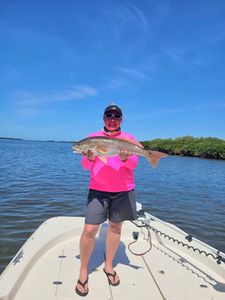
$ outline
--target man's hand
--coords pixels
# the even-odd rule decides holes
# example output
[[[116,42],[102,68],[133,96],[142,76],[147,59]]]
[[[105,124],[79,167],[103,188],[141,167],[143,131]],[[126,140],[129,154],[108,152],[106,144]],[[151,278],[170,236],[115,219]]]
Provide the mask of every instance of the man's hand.
[[[131,154],[130,151],[129,151],[126,149],[121,149],[119,155],[119,156],[121,160],[121,161],[125,162]]]
[[[84,154],[88,160],[92,162],[95,160],[95,156],[93,152],[89,149],[89,151],[88,149],[86,153],[84,152],[82,152],[83,156]]]

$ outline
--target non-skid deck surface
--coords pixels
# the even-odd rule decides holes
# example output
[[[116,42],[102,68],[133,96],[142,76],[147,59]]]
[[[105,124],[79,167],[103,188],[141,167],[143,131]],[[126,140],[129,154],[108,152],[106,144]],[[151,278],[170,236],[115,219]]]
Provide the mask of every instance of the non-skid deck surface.
[[[90,262],[89,287],[89,294],[84,298],[77,295],[74,290],[76,282],[78,278],[80,261],[79,256],[79,235],[49,251],[42,259],[37,262],[35,266],[27,276],[21,288],[14,298],[16,300],[50,300],[54,299],[61,300],[77,299],[106,300],[136,300],[147,299],[160,300],[164,299],[169,300],[216,300],[225,299],[225,288],[224,283],[215,280],[211,275],[201,271],[200,268],[195,266],[190,262],[188,257],[184,257],[158,242],[154,235],[152,235],[152,250],[143,256],[136,256],[130,253],[127,247],[132,240],[132,232],[139,230],[130,222],[124,224],[122,239],[114,261],[115,269],[120,277],[121,283],[118,287],[113,287],[108,284],[107,278],[103,271],[105,255],[105,239],[107,228],[107,224],[103,224],[99,232],[99,235],[96,241],[94,252]],[[132,249],[139,253],[148,249],[150,243],[143,239],[141,233],[139,239]]]

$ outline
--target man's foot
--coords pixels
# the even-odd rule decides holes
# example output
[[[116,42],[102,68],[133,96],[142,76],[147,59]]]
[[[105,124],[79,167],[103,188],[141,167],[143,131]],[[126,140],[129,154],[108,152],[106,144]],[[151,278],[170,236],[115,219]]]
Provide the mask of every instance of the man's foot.
[[[105,268],[103,270],[106,275],[108,279],[109,284],[113,286],[118,286],[120,284],[120,280],[118,275],[117,275],[116,271],[113,270],[113,272],[107,272]]]
[[[79,279],[78,278],[77,284],[75,289],[76,293],[80,296],[85,296],[87,295],[89,291],[88,286],[88,276],[87,279],[84,281],[83,282]]]

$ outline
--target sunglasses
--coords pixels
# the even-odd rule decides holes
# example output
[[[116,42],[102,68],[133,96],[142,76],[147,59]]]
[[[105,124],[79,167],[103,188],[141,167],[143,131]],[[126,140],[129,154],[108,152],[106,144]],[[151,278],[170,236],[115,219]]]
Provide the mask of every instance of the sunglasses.
[[[106,119],[110,119],[114,117],[114,118],[119,120],[119,118],[120,120],[122,116],[120,114],[116,113],[105,113],[104,115]]]

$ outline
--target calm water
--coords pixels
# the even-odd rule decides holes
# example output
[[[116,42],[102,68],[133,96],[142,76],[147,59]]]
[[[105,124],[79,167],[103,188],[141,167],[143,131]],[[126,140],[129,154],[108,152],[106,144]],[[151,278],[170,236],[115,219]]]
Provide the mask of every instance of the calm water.
[[[87,171],[82,170],[80,163],[80,156],[72,153],[71,144],[65,143],[0,140],[0,273],[32,232],[45,220],[51,217],[60,215],[75,216],[83,216],[86,200],[89,177]],[[142,203],[145,210],[160,218],[175,224],[196,237],[225,252],[225,161],[209,160],[171,156],[162,160],[156,170],[152,170],[145,159],[140,158],[138,167],[135,172],[137,200]]]

